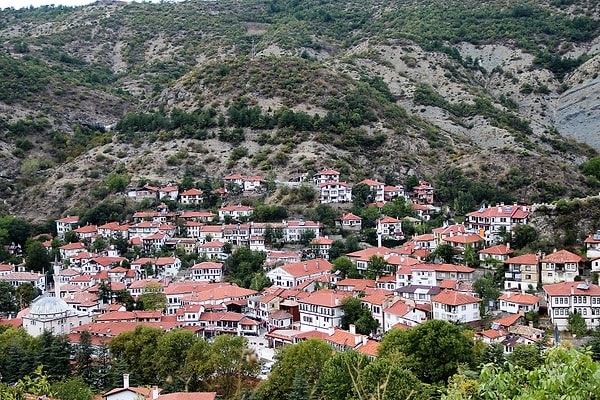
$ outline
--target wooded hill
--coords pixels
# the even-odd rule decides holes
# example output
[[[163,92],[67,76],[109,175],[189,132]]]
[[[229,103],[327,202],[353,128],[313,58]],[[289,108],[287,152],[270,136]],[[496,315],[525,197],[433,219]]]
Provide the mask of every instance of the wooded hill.
[[[0,12],[0,135],[0,192],[8,212],[36,220],[91,206],[120,188],[108,182],[116,176],[131,184],[179,182],[185,177],[198,181],[232,172],[254,173],[285,181],[295,173],[331,167],[343,172],[343,179],[354,183],[367,176],[390,184],[405,183],[408,176],[428,177],[440,191],[439,201],[450,204],[462,190],[472,192],[476,202],[512,201],[545,202],[599,191],[598,179],[582,175],[579,168],[599,151],[597,103],[600,38],[599,4],[584,0],[527,1],[515,3],[495,1],[365,1],[228,0],[214,2],[192,1],[162,4],[105,2],[74,8],[56,6]]]

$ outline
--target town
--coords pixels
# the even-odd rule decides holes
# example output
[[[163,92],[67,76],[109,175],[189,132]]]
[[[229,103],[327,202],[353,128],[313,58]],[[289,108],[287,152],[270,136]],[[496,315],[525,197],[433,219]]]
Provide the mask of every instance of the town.
[[[374,359],[382,337],[392,329],[411,329],[433,319],[471,325],[480,341],[500,344],[505,355],[511,354],[517,345],[560,340],[560,334],[573,334],[577,321],[584,332],[600,327],[600,288],[597,283],[600,266],[600,231],[585,239],[586,257],[560,248],[549,254],[537,253],[513,255],[510,235],[526,225],[535,206],[523,204],[484,205],[467,213],[462,223],[446,223],[425,233],[414,228],[441,212],[435,205],[435,188],[422,179],[410,189],[367,179],[353,185],[340,181],[340,172],[328,168],[305,179],[322,205],[350,204],[358,198],[378,212],[370,227],[375,243],[371,245],[363,241],[340,247],[346,237],[364,237],[365,220],[349,211],[335,216],[332,228],[319,221],[286,218],[275,222],[261,222],[253,220],[254,207],[243,200],[254,192],[264,190],[264,177],[233,174],[223,178],[222,187],[213,191],[220,201],[216,210],[203,209],[206,194],[196,187],[181,191],[177,185],[135,187],[122,194],[135,202],[155,204],[155,208],[134,213],[131,220],[81,225],[79,215],[68,215],[55,221],[56,232],[36,236],[48,255],[54,254],[50,270],[34,272],[27,263],[0,265],[0,281],[10,284],[16,293],[23,284],[32,287],[36,295],[28,305],[20,298],[18,310],[6,313],[0,323],[23,328],[34,337],[50,332],[54,335],[66,335],[74,345],[86,331],[95,346],[106,345],[118,335],[144,325],[170,331],[182,328],[207,339],[223,334],[244,336],[269,366],[276,348],[316,337],[339,350],[353,349]],[[352,299],[360,304],[362,319],[348,320]],[[127,379],[121,389],[104,394],[106,400],[114,400],[130,389]],[[384,215],[391,205],[410,210],[410,215]],[[13,244],[4,249],[13,256],[23,255],[20,246]],[[247,268],[256,254],[261,258],[258,270]],[[174,212],[164,202],[177,202],[182,207]],[[231,269],[237,269],[244,279],[234,279]],[[300,187],[298,181],[279,184]],[[182,259],[196,260],[187,266]]]

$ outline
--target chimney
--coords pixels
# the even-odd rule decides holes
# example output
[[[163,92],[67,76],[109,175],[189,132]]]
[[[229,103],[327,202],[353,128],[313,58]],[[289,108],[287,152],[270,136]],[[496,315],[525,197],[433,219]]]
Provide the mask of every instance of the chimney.
[[[129,387],[129,374],[123,374],[123,388],[128,389]]]
[[[152,398],[153,400],[157,400],[159,395],[158,387],[157,386],[153,386],[152,389]]]
[[[571,284],[570,291],[571,295],[574,295],[574,288]]]
[[[353,324],[349,324],[349,332],[352,334],[356,334],[356,326]]]
[[[506,244],[506,249],[507,251],[510,250],[510,244],[508,241]]]
[[[328,335],[330,336],[334,335],[335,331],[335,327],[334,326],[330,326],[328,330]]]

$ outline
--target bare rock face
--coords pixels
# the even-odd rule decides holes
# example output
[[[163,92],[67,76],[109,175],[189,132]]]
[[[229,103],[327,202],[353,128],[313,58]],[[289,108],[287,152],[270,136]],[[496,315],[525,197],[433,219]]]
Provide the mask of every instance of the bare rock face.
[[[592,79],[586,79],[580,75],[585,75],[587,71],[598,71],[600,68],[600,55],[598,55],[588,61],[578,73],[571,77],[570,81],[576,81],[576,84],[570,89],[564,92],[557,100],[554,112],[555,118],[555,127],[565,136],[570,137],[580,142],[586,143],[597,151],[600,151],[600,77],[597,72],[593,73]]]

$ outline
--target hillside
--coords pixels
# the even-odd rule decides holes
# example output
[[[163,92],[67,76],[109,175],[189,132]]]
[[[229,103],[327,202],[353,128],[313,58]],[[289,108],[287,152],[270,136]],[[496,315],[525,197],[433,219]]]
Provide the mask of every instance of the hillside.
[[[7,211],[38,221],[90,206],[117,191],[108,178],[117,175],[135,185],[145,182],[180,182],[185,175],[195,181],[220,177],[229,172],[256,173],[283,180],[302,172],[334,166],[351,182],[367,177],[403,184],[410,175],[426,177],[442,188],[439,201],[448,202],[477,183],[476,201],[546,201],[598,192],[597,182],[580,175],[579,166],[600,151],[598,128],[600,5],[584,0],[531,1],[514,4],[497,1],[347,1],[342,4],[334,1],[252,0],[237,2],[191,2],[155,4],[104,2],[77,8],[52,7],[24,10],[4,10],[0,15],[0,131],[0,192]]]

